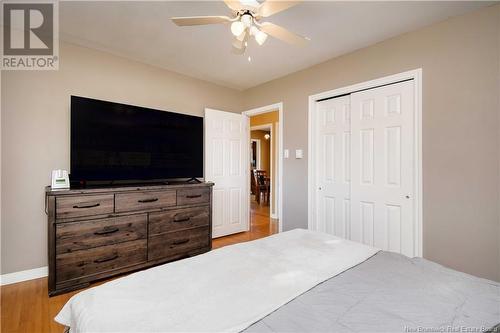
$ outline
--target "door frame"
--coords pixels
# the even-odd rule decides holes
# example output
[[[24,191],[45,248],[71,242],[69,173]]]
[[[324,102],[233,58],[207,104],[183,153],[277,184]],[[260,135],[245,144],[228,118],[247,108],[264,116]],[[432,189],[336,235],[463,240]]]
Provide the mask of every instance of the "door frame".
[[[276,208],[277,206],[278,212],[277,217],[279,221],[278,226],[278,232],[282,232],[284,223],[283,218],[283,193],[282,189],[283,179],[283,102],[278,102],[278,103],[267,105],[265,106],[244,111],[241,113],[249,117],[277,110],[279,115],[278,124],[278,184],[277,189],[278,197]],[[250,137],[250,126],[248,132]],[[250,149],[250,145],[248,145],[248,149]],[[247,180],[250,182],[250,179]]]
[[[414,122],[415,148],[413,153],[415,162],[415,167],[413,179],[415,184],[414,229],[416,237],[415,248],[415,252],[419,258],[423,256],[423,207],[422,203],[423,195],[422,168],[422,68],[417,69],[408,71],[371,80],[316,94],[309,96],[308,111],[308,219],[308,229],[311,229],[314,224],[315,218],[315,181],[316,177],[315,152],[314,148],[316,143],[313,129],[316,122],[316,102],[323,99],[332,98],[352,93],[357,91],[364,90],[412,79],[414,80]]]

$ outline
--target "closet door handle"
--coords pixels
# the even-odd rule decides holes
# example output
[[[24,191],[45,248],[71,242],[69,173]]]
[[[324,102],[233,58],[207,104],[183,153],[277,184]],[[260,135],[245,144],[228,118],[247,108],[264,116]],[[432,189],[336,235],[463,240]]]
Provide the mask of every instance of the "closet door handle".
[[[155,202],[159,200],[158,198],[149,198],[151,199],[146,199],[138,200],[139,203],[148,203]]]
[[[79,206],[81,205],[74,205],[73,208],[75,209],[79,209],[92,208],[100,206],[100,203],[96,203],[96,204],[85,205]]]

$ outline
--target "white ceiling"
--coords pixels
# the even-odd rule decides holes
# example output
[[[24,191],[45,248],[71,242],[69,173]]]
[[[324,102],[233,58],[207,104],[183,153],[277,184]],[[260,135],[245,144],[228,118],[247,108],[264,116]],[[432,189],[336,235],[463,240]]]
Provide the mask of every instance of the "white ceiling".
[[[315,2],[308,1],[266,19],[312,39],[304,49],[289,45],[270,37],[263,46],[258,46],[254,41],[250,42],[245,57],[230,53],[232,36],[228,25],[177,27],[168,18],[175,16],[218,15],[229,15],[230,11],[222,1],[183,2],[153,1],[111,1],[107,2],[67,1],[60,3],[60,31],[61,39],[84,46],[97,49],[240,90],[246,89],[355,50],[477,8],[491,4],[491,2],[466,1],[448,2]],[[247,59],[248,55],[253,59],[250,63]]]

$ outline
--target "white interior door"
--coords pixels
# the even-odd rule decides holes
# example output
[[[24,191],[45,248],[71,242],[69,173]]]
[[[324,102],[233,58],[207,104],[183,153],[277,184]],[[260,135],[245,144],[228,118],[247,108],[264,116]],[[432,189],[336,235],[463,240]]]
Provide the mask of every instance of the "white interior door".
[[[350,204],[350,96],[345,96],[322,101],[317,103],[316,114],[316,165],[316,229],[344,238],[349,238]]]
[[[414,117],[414,82],[412,80],[366,90],[351,94],[351,236],[352,240],[372,245],[382,249],[401,253],[411,257],[416,256],[416,237],[414,215],[414,170],[416,161],[414,161],[415,136]]]
[[[249,176],[248,171],[250,166],[249,159],[248,144],[249,140],[248,119],[245,115],[209,109],[205,109],[205,180],[214,182],[212,222],[213,226],[213,238],[248,230],[249,224],[249,191],[247,187]]]

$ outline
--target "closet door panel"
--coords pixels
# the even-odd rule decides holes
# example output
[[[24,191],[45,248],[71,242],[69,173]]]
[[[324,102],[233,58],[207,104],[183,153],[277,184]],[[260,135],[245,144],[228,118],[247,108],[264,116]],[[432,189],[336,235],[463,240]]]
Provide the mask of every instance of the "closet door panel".
[[[351,175],[350,164],[350,156],[351,152],[350,141],[350,96],[345,96],[316,103],[317,120],[315,125],[316,159],[316,191],[315,195],[316,209],[316,230],[323,231],[344,238],[348,238],[350,210],[349,206],[350,194],[350,179]]]
[[[414,138],[415,136],[413,80],[367,90],[351,94],[351,175],[351,239],[386,250],[399,252],[411,257],[416,255],[415,239],[414,202]]]

